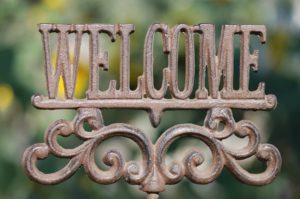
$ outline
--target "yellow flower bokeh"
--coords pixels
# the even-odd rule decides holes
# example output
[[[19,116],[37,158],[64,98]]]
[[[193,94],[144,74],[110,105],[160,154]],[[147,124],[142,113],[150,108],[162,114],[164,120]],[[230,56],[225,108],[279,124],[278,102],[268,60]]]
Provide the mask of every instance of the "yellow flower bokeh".
[[[68,0],[44,0],[42,1],[44,5],[48,8],[53,10],[62,9],[68,4]]]
[[[12,103],[14,99],[14,94],[13,90],[11,86],[7,84],[0,84],[0,110],[1,112],[7,110],[9,108]]]
[[[77,75],[77,78],[75,90],[74,94],[75,98],[80,98],[84,95],[87,88],[88,78],[88,69],[87,64],[79,63]],[[57,97],[58,95],[58,98],[65,98],[65,92],[64,83],[61,75],[59,82]]]

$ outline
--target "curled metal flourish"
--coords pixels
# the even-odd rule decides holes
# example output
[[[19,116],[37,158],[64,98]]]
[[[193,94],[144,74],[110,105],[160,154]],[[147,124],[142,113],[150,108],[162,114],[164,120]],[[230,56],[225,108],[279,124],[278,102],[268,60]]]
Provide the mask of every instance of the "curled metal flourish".
[[[100,184],[111,184],[123,177],[128,183],[133,184],[140,185],[142,190],[148,194],[146,198],[151,199],[158,198],[158,193],[164,191],[166,184],[173,184],[178,183],[184,176],[195,183],[202,184],[206,184],[215,180],[222,171],[224,166],[228,168],[240,181],[253,185],[263,185],[271,182],[277,175],[281,166],[281,157],[279,152],[274,146],[267,144],[260,144],[260,135],[259,131],[252,122],[244,120],[235,123],[231,110],[226,108],[214,108],[209,110],[205,119],[203,126],[191,124],[182,124],[174,126],[165,131],[159,138],[155,144],[140,130],[129,125],[120,123],[104,126],[102,116],[100,110],[91,108],[81,108],[73,121],[59,120],[50,125],[46,133],[44,143],[36,144],[28,148],[23,155],[23,164],[27,174],[31,179],[44,184],[54,184],[62,182],[73,175],[80,166],[83,166],[88,176],[94,181]],[[142,164],[132,161],[126,162],[124,158],[117,150],[111,150],[106,153],[103,158],[103,163],[109,166],[108,170],[103,170],[98,167],[95,160],[95,150],[103,141],[116,136],[125,137],[135,142],[141,151],[143,158]],[[207,145],[211,152],[212,159],[208,168],[204,171],[197,169],[205,160],[204,156],[199,149],[195,149],[187,154],[183,159],[172,163],[169,166],[165,161],[165,156],[169,147],[174,141],[184,137],[192,137],[201,141]],[[67,165],[58,171],[48,174],[39,170],[36,164],[38,160],[47,158],[49,154],[59,157],[71,159]],[[254,174],[250,173],[240,166],[238,160],[249,158],[254,155],[260,160],[266,162],[266,168],[263,172]],[[73,134],[84,141],[82,144],[72,149],[65,148],[58,143],[57,136],[69,136]],[[247,145],[239,149],[234,150],[224,145],[221,141],[233,135],[241,138],[248,137],[248,141]],[[92,130],[90,132],[84,129],[84,123],[88,123]],[[224,126],[223,130],[217,128],[222,122]]]

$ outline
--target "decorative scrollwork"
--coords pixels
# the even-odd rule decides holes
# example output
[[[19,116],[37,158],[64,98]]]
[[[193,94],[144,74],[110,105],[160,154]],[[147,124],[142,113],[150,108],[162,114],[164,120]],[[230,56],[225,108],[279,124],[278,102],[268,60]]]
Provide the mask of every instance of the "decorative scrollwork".
[[[44,184],[53,184],[61,182],[69,177],[78,169],[80,165],[84,166],[86,172],[91,179],[100,184],[110,184],[115,182],[123,176],[130,184],[140,184],[146,176],[152,164],[151,158],[153,151],[148,138],[138,129],[125,124],[114,124],[104,127],[101,112],[96,109],[80,109],[78,114],[73,122],[63,120],[59,120],[50,125],[45,136],[45,144],[40,144],[34,145],[25,151],[23,162],[27,172],[32,179]],[[116,136],[120,136],[128,138],[135,142],[139,147],[142,152],[143,158],[143,165],[141,166],[134,162],[124,163],[124,159],[118,151],[108,151],[103,158],[103,162],[111,168],[105,172],[99,169],[95,162],[94,155],[96,147],[106,140]],[[70,158],[71,159],[68,165],[60,171],[50,174],[45,174],[39,171],[35,165],[37,159],[42,159],[48,156],[49,152],[58,157]],[[71,136],[69,135],[74,134],[84,141],[81,145],[72,149],[66,149],[57,142],[57,136]],[[85,131],[83,127],[85,120],[93,128],[92,132]]]
[[[23,164],[27,174],[31,179],[44,184],[54,184],[62,182],[73,175],[80,166],[83,166],[88,176],[94,181],[100,184],[111,184],[123,178],[130,184],[140,185],[142,190],[148,193],[147,198],[152,199],[158,198],[158,193],[164,191],[166,184],[174,184],[180,182],[184,176],[195,183],[202,184],[206,184],[215,180],[220,174],[225,166],[242,182],[253,185],[261,185],[269,183],[275,178],[281,166],[281,157],[279,152],[274,146],[267,144],[260,144],[260,135],[259,131],[252,122],[244,120],[235,123],[231,110],[226,108],[214,108],[209,110],[204,122],[204,126],[192,124],[182,124],[174,126],[165,131],[159,138],[155,144],[140,130],[127,124],[118,123],[107,126],[103,125],[103,119],[100,110],[92,108],[80,108],[77,114],[73,121],[59,120],[50,125],[45,135],[44,143],[36,144],[28,148],[23,155]],[[126,162],[124,157],[117,150],[111,150],[106,153],[103,158],[103,163],[110,168],[107,170],[103,170],[98,167],[95,161],[95,149],[104,141],[110,138],[119,136],[127,138],[135,142],[138,146],[141,152],[143,159],[141,164],[132,161]],[[205,160],[204,156],[199,149],[195,149],[187,154],[183,159],[172,163],[168,166],[165,160],[166,153],[169,147],[174,141],[184,137],[192,137],[198,139],[208,146],[211,152],[212,158],[210,165],[204,172],[197,169]],[[47,158],[49,154],[59,157],[71,159],[67,165],[60,170],[49,174],[44,173],[38,169],[36,165],[38,160]],[[238,160],[242,160],[252,156],[254,155],[260,160],[266,162],[267,167],[262,173],[254,174],[250,173],[240,166]],[[73,134],[84,141],[81,145],[71,149],[65,148],[59,144],[57,140],[58,136],[69,136]],[[247,145],[240,149],[234,150],[224,145],[221,141],[233,135],[241,138],[248,137],[248,141]],[[84,123],[88,123],[92,130],[90,132],[84,129]],[[224,123],[224,128],[219,131],[218,127],[220,123]]]

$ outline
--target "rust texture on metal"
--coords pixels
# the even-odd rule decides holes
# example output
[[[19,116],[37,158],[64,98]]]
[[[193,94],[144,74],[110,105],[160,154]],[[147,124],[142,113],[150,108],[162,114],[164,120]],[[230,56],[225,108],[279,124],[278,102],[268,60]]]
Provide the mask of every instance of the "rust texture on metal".
[[[263,185],[271,182],[279,172],[281,165],[281,157],[279,152],[273,145],[260,143],[260,132],[252,122],[244,120],[236,122],[233,117],[231,109],[260,110],[270,110],[276,107],[277,101],[274,95],[265,95],[265,84],[260,82],[255,90],[249,91],[250,70],[258,71],[258,50],[249,51],[250,35],[257,35],[261,43],[266,42],[266,30],[264,25],[223,25],[218,51],[215,48],[215,27],[211,24],[202,24],[190,26],[185,24],[180,24],[171,28],[164,24],[154,24],[150,26],[145,38],[144,53],[143,74],[137,79],[137,87],[134,91],[130,89],[130,36],[134,31],[134,26],[130,24],[74,24],[70,25],[60,24],[40,24],[39,29],[42,36],[45,56],[46,79],[48,96],[37,95],[32,97],[32,104],[39,109],[77,109],[77,114],[73,121],[59,120],[50,125],[45,133],[44,143],[36,144],[28,148],[23,155],[23,164],[26,172],[31,179],[43,184],[54,184],[62,182],[73,175],[79,167],[83,166],[88,176],[94,181],[100,184],[111,184],[123,178],[130,184],[140,185],[142,191],[146,192],[148,199],[158,198],[159,193],[165,191],[165,185],[177,184],[184,176],[196,184],[206,184],[215,180],[225,167],[242,182],[253,185]],[[171,127],[162,134],[155,143],[141,130],[128,124],[118,123],[105,126],[100,109],[121,108],[139,109],[148,111],[153,126],[159,125],[162,112],[166,110],[177,109],[208,109],[203,126],[192,124],[179,124]],[[103,161],[110,169],[103,170],[97,166],[94,153],[97,147],[104,141],[113,137],[124,137],[136,142],[141,152],[143,160],[141,164],[133,161],[126,162],[119,151],[111,150],[104,155]],[[116,80],[110,80],[107,91],[102,91],[98,88],[101,81],[99,74],[100,67],[109,72],[108,51],[101,51],[100,34],[107,34],[113,43],[120,36],[120,66],[119,89]],[[196,148],[186,155],[183,159],[171,164],[166,163],[166,153],[170,145],[175,141],[184,137],[192,137],[205,143],[210,149],[212,156],[212,160],[209,167],[204,171],[198,169],[205,161],[204,155]],[[89,85],[85,98],[78,99],[74,97],[83,34],[88,34],[89,40],[89,64],[90,70]],[[168,58],[168,64],[162,71],[163,77],[160,89],[155,89],[153,76],[154,64],[153,48],[155,34],[161,34],[163,49]],[[59,171],[47,174],[39,170],[36,165],[37,160],[47,158],[49,154],[70,159],[69,163]],[[182,33],[185,43],[185,77],[183,90],[179,89],[178,76],[178,60],[179,38]],[[240,166],[238,160],[242,160],[255,155],[259,160],[266,162],[266,168],[263,172],[254,174],[250,173]],[[239,89],[235,90],[233,86],[234,72],[234,49],[233,42],[236,35],[240,38]],[[82,144],[72,149],[65,148],[58,143],[57,137],[75,135],[83,140]],[[222,141],[233,135],[241,138],[248,137],[248,145],[240,149],[234,149],[224,145]],[[56,63],[52,64],[52,51],[50,43],[50,34],[57,34]],[[65,99],[57,98],[58,85],[61,76],[64,83]],[[69,34],[75,34],[74,59],[70,59]],[[194,35],[199,36],[199,56],[195,56]],[[199,80],[195,85],[195,58],[199,63]],[[86,121],[92,129],[91,133],[87,131],[83,127]],[[217,130],[220,123],[224,124],[224,130]],[[168,92],[171,97],[166,98]],[[195,86],[197,90],[193,93]]]

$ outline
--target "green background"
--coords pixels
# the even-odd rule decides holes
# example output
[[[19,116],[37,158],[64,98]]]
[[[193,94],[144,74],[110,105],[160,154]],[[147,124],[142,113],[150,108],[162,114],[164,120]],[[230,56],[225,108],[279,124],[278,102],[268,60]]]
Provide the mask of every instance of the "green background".
[[[58,185],[50,186],[40,185],[29,180],[21,166],[22,153],[30,145],[43,141],[44,132],[49,124],[58,119],[72,119],[76,111],[47,111],[37,110],[31,106],[30,99],[33,94],[40,93],[46,94],[43,61],[43,52],[41,39],[37,27],[37,23],[133,23],[137,31],[131,36],[131,64],[132,70],[131,87],[136,85],[136,77],[142,73],[142,58],[144,38],[148,27],[153,23],[163,23],[173,26],[180,23],[190,24],[211,23],[216,25],[216,36],[218,41],[222,24],[264,24],[267,29],[267,43],[261,46],[255,37],[251,46],[260,49],[259,74],[251,73],[251,88],[255,88],[260,81],[266,82],[266,93],[276,94],[279,106],[271,112],[233,111],[237,121],[244,118],[254,121],[262,133],[262,141],[274,144],[281,151],[283,162],[281,172],[271,184],[261,187],[255,187],[243,184],[234,178],[232,174],[225,169],[217,181],[207,185],[196,185],[186,180],[174,186],[167,186],[167,190],[161,194],[161,198],[179,198],[230,199],[234,198],[253,199],[287,199],[300,198],[300,133],[298,129],[300,108],[300,68],[298,64],[300,60],[300,0],[270,0],[262,1],[248,0],[155,0],[151,1],[133,0],[73,0],[0,0],[0,148],[0,199],[56,199],[135,198],[145,198],[145,193],[138,191],[138,187],[127,184],[122,180],[112,185],[98,185],[90,180],[81,168],[71,179]],[[111,110],[103,112],[105,124],[120,122],[130,123],[144,130],[154,142],[161,132],[176,124],[185,122],[202,124],[206,111],[177,111],[164,113],[159,127],[155,129],[151,127],[147,114],[142,111]],[[118,65],[119,59],[118,44],[108,44],[111,69],[103,76],[103,86],[106,87],[109,80],[119,78]],[[132,143],[124,139],[114,139],[103,146],[118,146],[131,159],[138,157],[139,153]],[[87,88],[88,66],[87,61],[82,60],[79,79],[81,87],[76,89],[76,96],[83,97]],[[41,163],[40,167],[46,171],[54,171],[64,165],[67,161],[51,157]],[[174,157],[189,145],[198,143],[191,139],[186,139],[174,144],[168,154]],[[166,64],[165,56],[157,52],[155,75],[157,80],[162,78],[161,71]],[[262,171],[264,165],[249,161],[244,164],[247,169],[254,172]],[[80,142],[73,138],[68,141],[61,141],[70,146]],[[238,43],[235,43],[235,63],[238,63]],[[179,64],[184,62],[184,51],[180,50]],[[156,51],[160,49],[161,42],[157,38]]]

